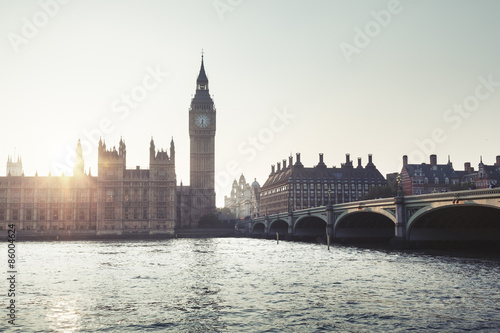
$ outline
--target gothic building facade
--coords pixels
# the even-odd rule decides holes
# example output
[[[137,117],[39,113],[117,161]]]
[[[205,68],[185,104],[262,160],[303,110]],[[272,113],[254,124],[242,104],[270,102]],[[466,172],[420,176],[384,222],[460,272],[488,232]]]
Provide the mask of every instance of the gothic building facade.
[[[180,228],[191,228],[196,227],[198,220],[203,216],[209,214],[215,214],[216,210],[215,199],[215,143],[216,121],[216,110],[212,99],[209,93],[209,84],[205,70],[202,56],[201,68],[196,83],[196,92],[191,101],[189,112],[190,159],[190,186],[182,186],[177,187],[178,221]]]
[[[260,216],[259,202],[260,194],[260,185],[255,178],[254,181],[251,185],[247,183],[243,173],[238,180],[234,179],[230,195],[224,197],[224,207],[229,209],[236,219],[241,219],[249,217],[253,218]]]
[[[16,162],[9,156],[7,163],[7,172],[5,177],[0,177],[0,230],[5,230],[10,223],[15,223],[17,229],[43,234],[49,231],[72,233],[86,233],[90,235],[156,234],[174,234],[176,229],[196,227],[198,221],[204,214],[215,213],[215,145],[216,113],[213,101],[209,94],[207,77],[205,71],[202,56],[201,68],[197,79],[196,92],[189,110],[190,160],[190,186],[177,186],[175,168],[175,146],[172,138],[169,151],[158,150],[152,137],[150,144],[149,169],[126,169],[126,143],[121,138],[118,147],[108,148],[100,138],[98,146],[98,176],[93,176],[84,172],[84,164],[81,145],[79,140],[76,150],[76,158],[72,176],[41,177],[37,174],[33,177],[26,177],[23,172],[21,158]]]

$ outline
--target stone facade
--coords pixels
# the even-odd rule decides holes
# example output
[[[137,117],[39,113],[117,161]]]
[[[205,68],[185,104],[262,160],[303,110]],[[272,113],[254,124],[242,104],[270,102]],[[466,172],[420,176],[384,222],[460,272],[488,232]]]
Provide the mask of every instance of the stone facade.
[[[98,178],[84,172],[80,141],[77,146],[74,176],[42,177],[37,175],[33,177],[15,176],[0,177],[0,228],[6,228],[7,223],[15,223],[19,230],[47,231],[62,230],[77,232],[93,232],[97,235],[111,234],[142,233],[154,234],[158,233],[173,234],[176,220],[175,193],[176,186],[175,167],[175,150],[173,141],[171,142],[170,155],[162,151],[156,152],[153,140],[151,140],[150,154],[150,170],[142,170],[138,167],[131,170],[126,170],[126,146],[124,141],[120,139],[118,151],[114,148],[107,150],[106,144],[100,141],[98,151]]]
[[[156,149],[153,137],[150,143],[149,169],[126,169],[126,143],[121,138],[118,147],[108,148],[100,138],[98,149],[98,176],[84,173],[84,164],[80,140],[77,146],[73,176],[45,177],[24,177],[21,159],[16,162],[8,157],[6,177],[0,177],[0,229],[5,229],[9,223],[15,222],[17,229],[38,231],[57,230],[86,232],[98,235],[117,235],[141,233],[150,234],[174,234],[176,229],[196,227],[198,221],[204,214],[215,213],[215,145],[216,111],[208,89],[208,79],[206,75],[202,57],[201,68],[197,79],[196,92],[189,111],[190,159],[190,186],[176,185],[175,161],[175,150],[173,138],[170,144],[169,152]]]
[[[212,99],[209,92],[208,79],[204,69],[203,56],[200,71],[197,78],[195,95],[191,101],[189,113],[190,157],[190,186],[180,186],[177,188],[178,218],[178,224],[179,228],[192,228],[197,226],[197,222],[203,215],[216,213],[215,186],[215,142],[216,120],[216,110]]]
[[[18,156],[17,161],[14,161],[10,155],[8,158],[6,169],[6,175],[17,176],[19,176],[23,175],[22,159]]]
[[[229,197],[227,196],[224,197],[224,204],[225,208],[229,208],[236,219],[242,219],[248,217],[254,218],[260,216],[259,203],[260,184],[254,178],[254,182],[251,185],[247,183],[243,174],[242,174],[238,182],[234,180],[232,185],[232,189]]]
[[[415,195],[442,192],[446,192],[450,190],[450,186],[464,184],[470,185],[473,188],[481,188],[496,187],[500,182],[500,156],[496,156],[496,163],[493,165],[485,165],[482,161],[482,157],[477,169],[479,170],[475,171],[470,162],[464,163],[464,170],[455,170],[449,158],[447,164],[437,164],[437,156],[433,154],[430,158],[429,164],[424,163],[418,164],[409,164],[407,155],[403,156],[403,168],[400,172],[404,195]]]
[[[150,167],[147,171],[139,168],[126,170],[126,148],[124,140],[120,140],[118,152],[115,148],[107,150],[105,143],[99,142],[98,170],[99,174],[98,179],[97,228],[98,234],[115,233],[134,233],[138,232],[151,233],[174,233],[176,217],[176,197],[175,152],[173,139],[170,146],[170,157],[165,150],[156,151],[153,139],[150,141]]]
[[[361,158],[358,158],[358,165],[354,168],[349,154],[346,154],[346,162],[342,164],[340,168],[334,167],[328,168],[323,160],[323,154],[319,154],[319,163],[313,167],[304,167],[300,160],[300,153],[297,153],[297,158],[295,164],[291,155],[287,163],[286,159],[277,163],[277,169],[273,164],[271,173],[261,189],[260,194],[260,206],[261,214],[271,214],[314,207],[326,205],[330,199],[333,204],[350,202],[360,200],[373,187],[386,185],[386,181],[372,162],[372,155],[368,156],[369,162],[364,168],[361,164]]]

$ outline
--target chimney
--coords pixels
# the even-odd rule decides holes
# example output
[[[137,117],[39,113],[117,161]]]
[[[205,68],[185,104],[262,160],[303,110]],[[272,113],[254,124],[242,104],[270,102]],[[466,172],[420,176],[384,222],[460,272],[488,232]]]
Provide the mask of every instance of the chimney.
[[[408,157],[409,156],[405,155],[403,157],[403,166],[407,166],[408,164]]]
[[[323,153],[320,153],[319,156],[319,163],[321,164],[325,163],[323,161]]]
[[[289,156],[289,166],[291,167],[293,164],[293,157],[291,156]]]
[[[348,153],[346,153],[346,164],[349,164],[350,160],[350,154]]]
[[[286,159],[283,159],[282,163],[283,161],[283,169],[285,170],[287,166],[286,165]]]
[[[368,158],[369,162],[367,163],[372,164],[372,154],[368,154]]]
[[[271,166],[272,170],[272,174],[276,173],[275,172],[275,166],[273,165]]]
[[[466,162],[465,164],[464,162],[464,172],[465,170],[467,174],[471,174],[471,164],[470,162]]]
[[[299,164],[300,164],[301,160],[300,162],[300,153],[296,153],[296,159],[297,159],[296,163]]]
[[[437,155],[433,154],[431,155],[430,156],[430,165],[434,165],[433,166],[437,165]]]
[[[362,167],[361,163],[362,159],[358,157],[358,166],[356,167],[361,168],[362,168]]]
[[[281,168],[281,163],[279,162],[277,162],[277,171],[280,172]]]
[[[496,161],[495,166],[496,166],[500,167],[500,155],[497,155],[496,157]]]

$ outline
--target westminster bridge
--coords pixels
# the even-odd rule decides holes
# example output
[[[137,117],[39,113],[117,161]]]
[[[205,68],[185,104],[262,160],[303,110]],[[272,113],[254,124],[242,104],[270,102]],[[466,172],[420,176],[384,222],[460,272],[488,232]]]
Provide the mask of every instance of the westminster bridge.
[[[399,196],[392,198],[370,200],[323,206],[300,210],[268,215],[247,221],[245,228],[248,234],[272,237],[289,238],[314,237],[329,237],[332,241],[348,240],[391,239],[394,243],[405,244],[416,241],[493,241],[500,240],[500,189],[496,188],[411,196]]]

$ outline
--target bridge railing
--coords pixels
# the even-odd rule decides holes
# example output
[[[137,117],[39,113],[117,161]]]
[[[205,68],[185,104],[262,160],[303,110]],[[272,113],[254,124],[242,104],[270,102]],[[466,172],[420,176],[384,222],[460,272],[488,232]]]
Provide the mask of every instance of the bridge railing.
[[[409,196],[405,196],[405,202],[413,202],[420,201],[424,202],[429,201],[436,201],[451,200],[459,198],[464,199],[488,197],[497,194],[500,198],[500,188],[494,188],[492,189],[482,189],[458,191],[416,195]],[[355,207],[368,207],[385,206],[394,204],[395,197],[387,198],[374,199],[337,204],[332,205],[334,211],[348,209]],[[326,212],[326,206],[314,207],[293,211],[294,215],[314,214]],[[279,212],[281,213],[270,214],[268,215],[271,220],[281,217],[289,216],[287,212]],[[265,215],[257,218],[252,219],[249,223],[265,222]]]
[[[468,190],[460,191],[444,192],[428,194],[414,195],[405,197],[405,201],[430,201],[434,200],[441,201],[446,199],[467,198],[476,198],[494,195],[496,194],[500,196],[500,188],[493,188],[491,189],[484,189]]]

